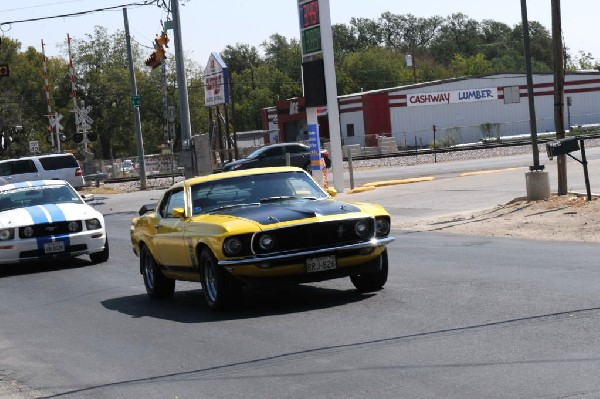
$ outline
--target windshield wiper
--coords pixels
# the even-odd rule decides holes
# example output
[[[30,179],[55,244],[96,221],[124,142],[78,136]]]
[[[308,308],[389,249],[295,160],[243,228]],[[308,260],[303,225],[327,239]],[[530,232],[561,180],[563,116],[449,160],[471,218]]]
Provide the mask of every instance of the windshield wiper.
[[[256,206],[261,204],[259,203],[243,203],[239,204],[232,204],[220,206],[219,207],[207,210],[203,213],[210,213],[226,209],[227,209],[250,206]]]
[[[274,202],[292,199],[296,199],[298,197],[292,196],[274,196],[272,197],[267,197],[259,199],[260,203]]]

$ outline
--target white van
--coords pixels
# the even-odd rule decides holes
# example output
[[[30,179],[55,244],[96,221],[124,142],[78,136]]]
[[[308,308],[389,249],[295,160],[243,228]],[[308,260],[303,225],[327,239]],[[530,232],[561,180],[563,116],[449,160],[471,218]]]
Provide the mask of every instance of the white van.
[[[59,179],[64,180],[71,184],[74,188],[80,188],[86,184],[79,164],[74,155],[66,153],[64,154],[53,154],[25,157],[14,159],[0,161],[0,185],[36,180],[46,180]]]

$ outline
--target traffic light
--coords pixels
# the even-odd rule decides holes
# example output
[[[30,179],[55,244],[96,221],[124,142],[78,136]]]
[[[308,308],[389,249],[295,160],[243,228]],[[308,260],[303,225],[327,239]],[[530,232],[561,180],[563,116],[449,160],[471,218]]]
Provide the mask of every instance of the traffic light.
[[[166,52],[165,47],[168,47],[169,38],[165,31],[160,35],[156,35],[155,41],[154,50],[150,57],[146,59],[145,65],[151,67],[153,70],[162,64],[162,60],[166,58]]]
[[[73,136],[72,140],[76,143],[78,144],[82,142],[83,140],[83,134],[81,133],[75,133]]]
[[[166,47],[168,48],[168,43],[170,40],[166,32],[162,32],[160,36],[158,35],[156,36],[155,41],[155,48],[159,48]]]
[[[156,49],[150,56],[150,57],[146,59],[145,64],[146,66],[151,67],[153,69],[157,67],[161,64],[160,60],[157,59],[156,54]]]
[[[87,132],[87,134],[86,134],[89,141],[93,142],[97,140],[98,136],[97,137],[97,133],[90,131],[91,132]]]

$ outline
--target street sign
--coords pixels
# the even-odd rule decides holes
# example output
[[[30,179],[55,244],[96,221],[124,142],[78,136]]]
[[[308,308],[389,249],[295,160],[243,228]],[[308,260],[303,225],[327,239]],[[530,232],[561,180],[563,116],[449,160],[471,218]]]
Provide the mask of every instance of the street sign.
[[[132,106],[135,107],[140,107],[141,105],[141,101],[140,96],[132,96],[131,98]]]
[[[29,141],[29,147],[30,153],[34,154],[40,153],[39,144],[39,142],[37,141]]]

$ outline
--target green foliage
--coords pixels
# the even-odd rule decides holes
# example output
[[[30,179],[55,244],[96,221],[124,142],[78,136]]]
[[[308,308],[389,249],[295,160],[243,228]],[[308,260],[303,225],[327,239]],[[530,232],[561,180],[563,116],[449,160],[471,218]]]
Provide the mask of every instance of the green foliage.
[[[493,66],[491,62],[487,60],[483,54],[480,53],[473,56],[465,57],[460,54],[456,54],[450,66],[455,70],[456,76],[475,76],[489,74],[493,72]]]
[[[355,92],[381,89],[391,87],[398,86],[406,82],[406,78],[411,73],[404,67],[404,57],[400,54],[394,51],[379,47],[371,47],[371,48],[360,50],[346,56],[341,66],[341,68],[352,83],[348,82],[345,86],[345,94]]]

